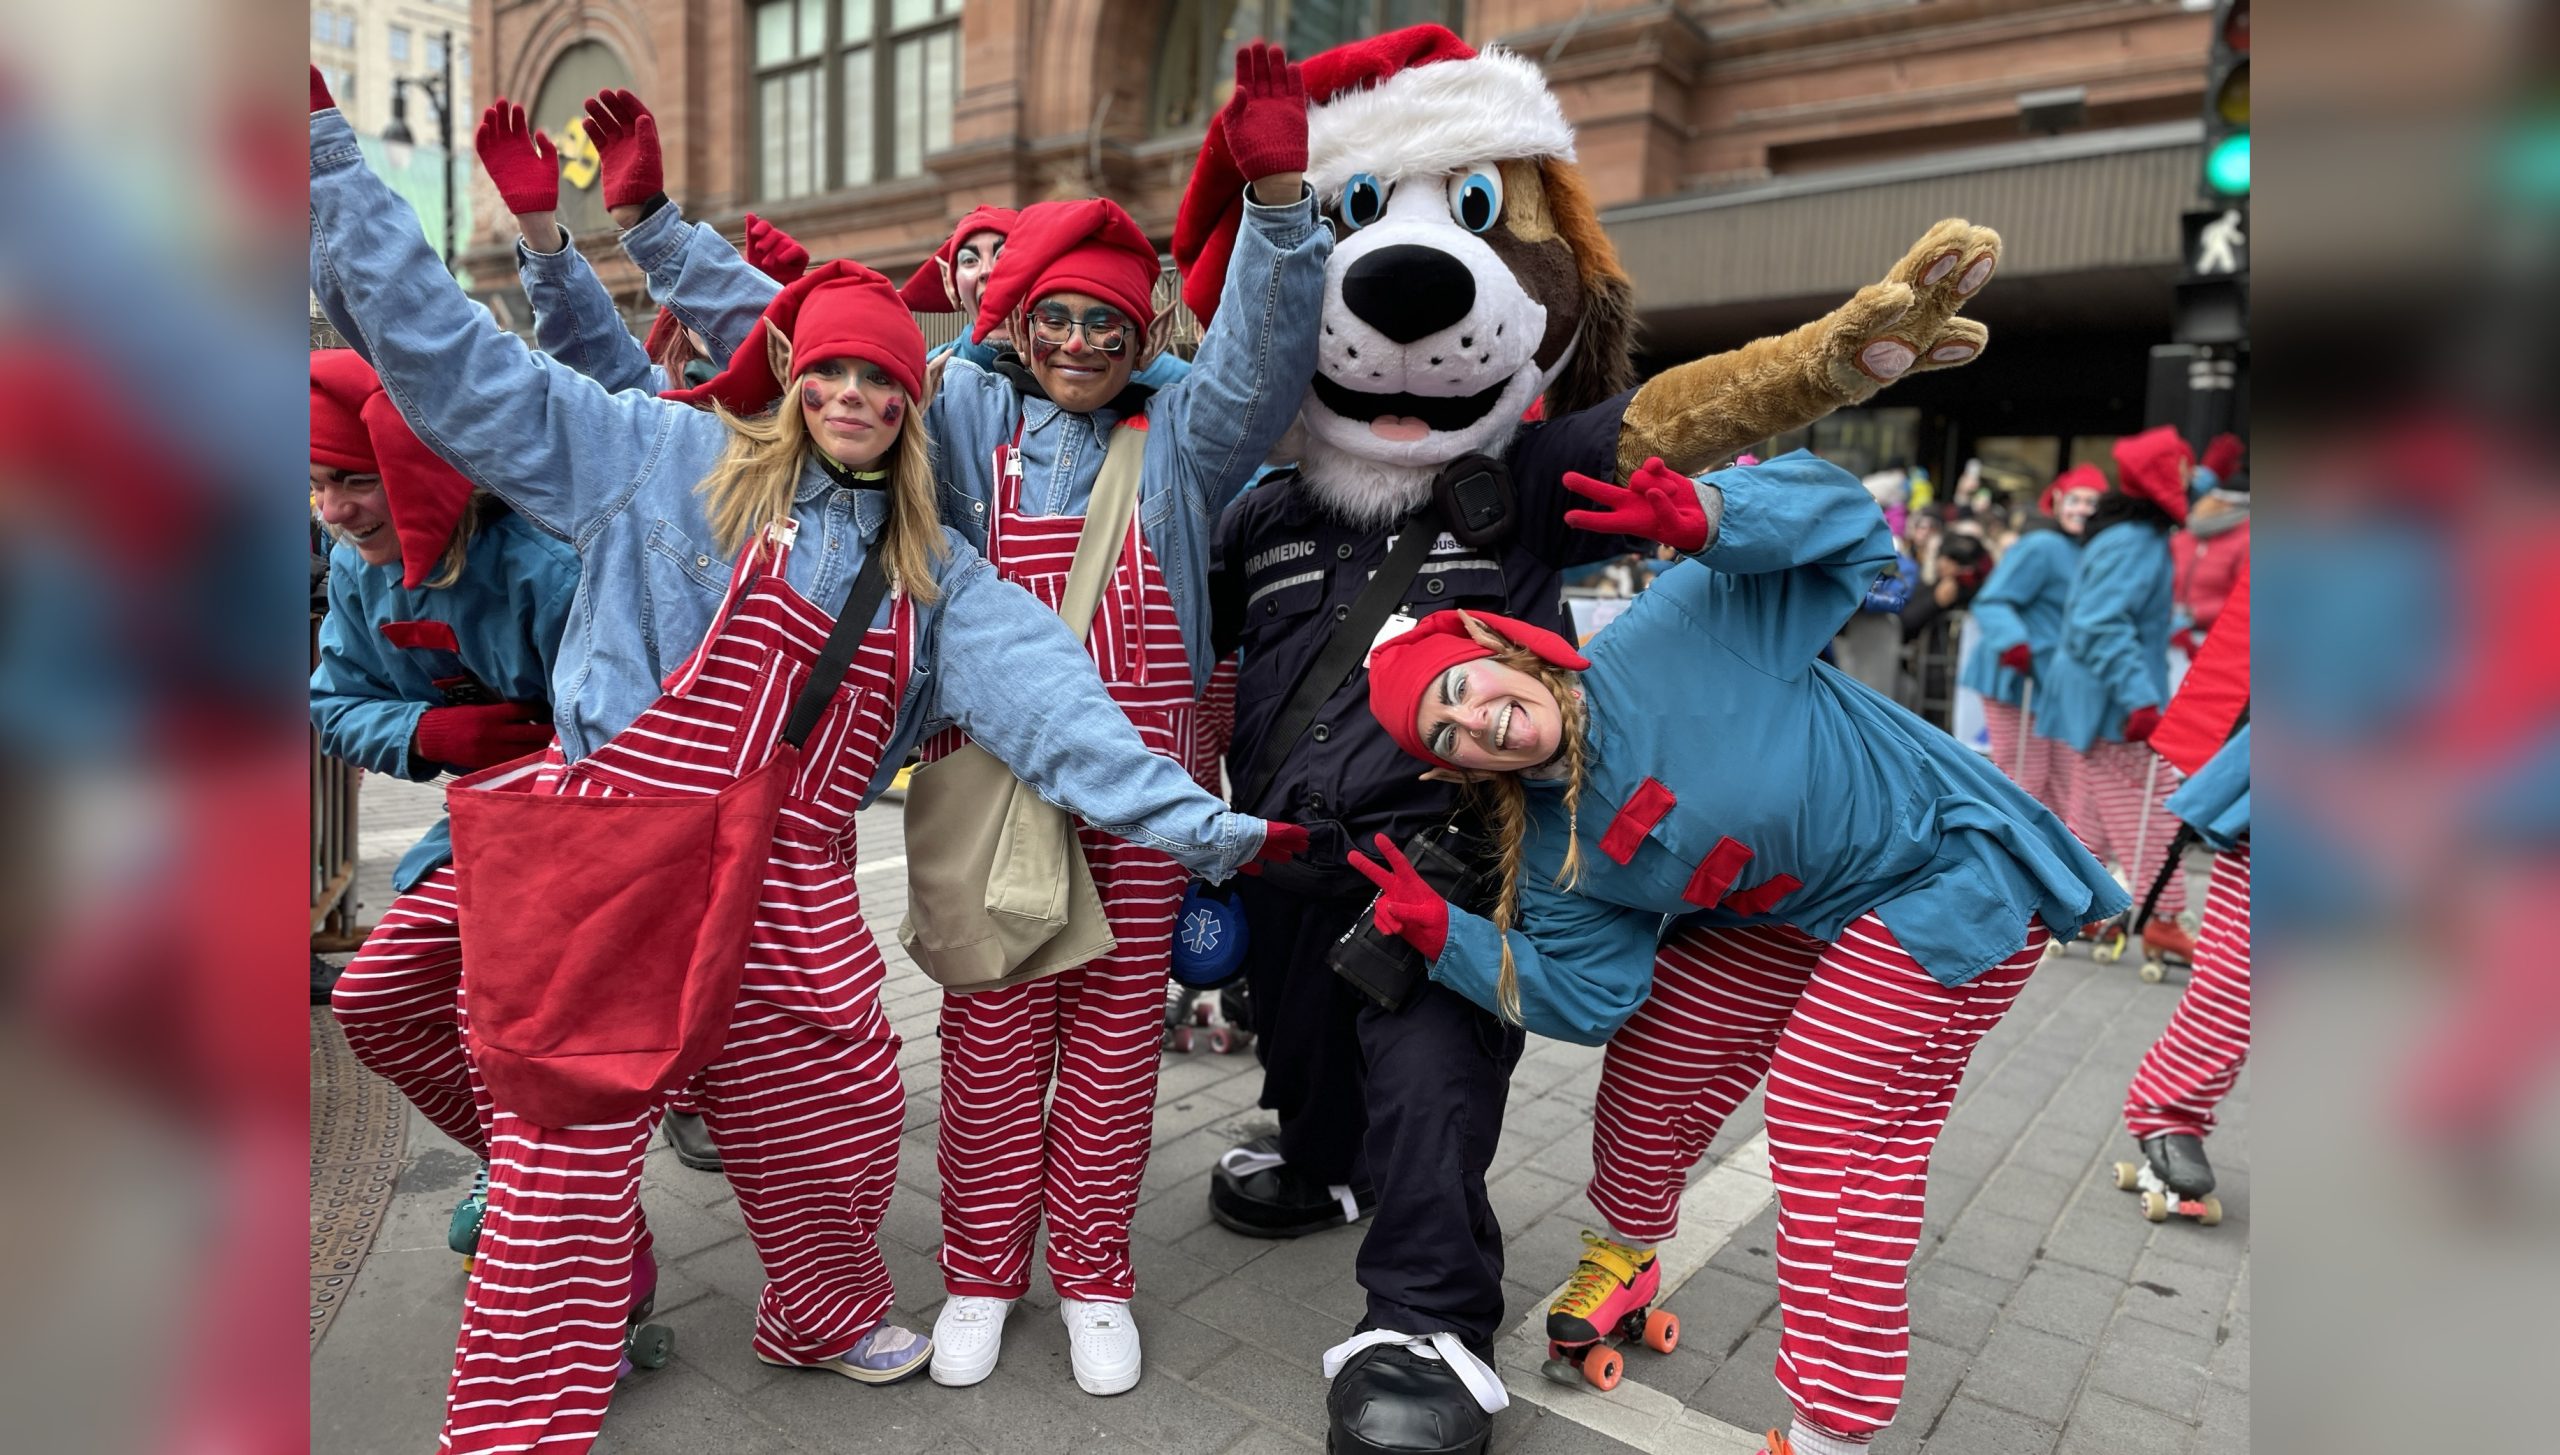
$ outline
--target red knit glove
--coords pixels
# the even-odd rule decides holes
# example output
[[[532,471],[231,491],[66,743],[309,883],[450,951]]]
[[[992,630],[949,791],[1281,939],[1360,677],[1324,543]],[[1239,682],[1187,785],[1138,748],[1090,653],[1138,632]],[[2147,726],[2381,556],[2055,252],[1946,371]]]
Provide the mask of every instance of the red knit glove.
[[[626,89],[607,89],[586,100],[585,107],[589,137],[598,149],[602,171],[602,198],[607,209],[640,205],[664,190],[662,153],[654,117],[633,93]]]
[[[333,108],[336,104],[319,69],[316,65],[310,65],[309,88],[310,111],[315,113],[321,110]]]
[[[1608,509],[1568,511],[1564,518],[1568,526],[1603,534],[1631,534],[1658,541],[1686,554],[1703,549],[1708,541],[1708,522],[1694,482],[1665,466],[1659,457],[1652,457],[1636,471],[1626,488],[1573,471],[1563,476],[1566,487]]]
[[[524,108],[501,97],[484,110],[473,142],[479,157],[509,211],[519,215],[557,211],[560,173],[557,149],[545,133],[530,129]]]
[[[468,771],[492,766],[539,750],[550,742],[554,731],[539,705],[501,702],[488,704],[430,707],[421,715],[415,731],[414,756]]]
[[[1997,660],[2001,666],[2018,673],[2033,677],[2032,649],[2028,643],[2018,643],[2000,653]]]
[[[1304,171],[1308,161],[1307,95],[1300,66],[1289,62],[1283,47],[1258,41],[1245,45],[1236,55],[1236,87],[1224,111],[1223,131],[1238,168],[1248,183],[1279,173]]]
[[[2170,645],[2181,652],[2191,660],[2196,656],[2200,648],[2201,642],[2194,628],[2181,628],[2170,637]]]
[[[2159,709],[2153,706],[2145,706],[2133,710],[2127,717],[2123,730],[2123,739],[2128,742],[2146,742],[2160,725],[2162,715]]]
[[[2205,448],[2200,464],[2214,473],[2219,481],[2227,483],[2238,470],[2244,457],[2245,445],[2236,435],[2226,432],[2216,436]]]
[[[783,230],[752,213],[747,213],[744,220],[745,231],[742,252],[745,260],[779,284],[787,286],[796,281],[807,271],[812,259],[808,250]]]
[[[1271,821],[1266,823],[1266,836],[1254,858],[1238,868],[1240,873],[1258,876],[1266,865],[1283,863],[1304,853],[1310,844],[1310,832],[1303,826],[1285,822]]]
[[[1347,861],[1381,891],[1371,913],[1379,930],[1402,937],[1429,961],[1436,961],[1445,948],[1448,930],[1448,903],[1421,878],[1419,872],[1383,832],[1373,840],[1387,861],[1385,867],[1354,850]]]

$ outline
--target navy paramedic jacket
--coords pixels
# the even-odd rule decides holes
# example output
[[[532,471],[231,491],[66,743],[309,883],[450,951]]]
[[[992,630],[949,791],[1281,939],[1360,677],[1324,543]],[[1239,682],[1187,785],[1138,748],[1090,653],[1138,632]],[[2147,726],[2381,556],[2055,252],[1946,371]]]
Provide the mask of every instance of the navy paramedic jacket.
[[[1414,832],[1447,821],[1456,801],[1452,785],[1418,781],[1422,769],[1389,738],[1367,709],[1366,671],[1357,671],[1329,697],[1259,800],[1242,800],[1271,729],[1303,672],[1393,547],[1394,529],[1349,525],[1330,516],[1293,471],[1274,475],[1237,498],[1220,521],[1210,570],[1218,652],[1240,651],[1234,735],[1227,760],[1239,810],[1308,825],[1313,842],[1302,864],[1346,895],[1370,892],[1343,856],[1382,831],[1401,844]],[[1514,483],[1518,528],[1508,540],[1478,551],[1443,534],[1403,596],[1403,611],[1417,617],[1454,606],[1505,614],[1567,633],[1560,590],[1562,569],[1639,548],[1625,538],[1586,533],[1563,524],[1565,512],[1589,504],[1561,484],[1567,470],[1614,480],[1620,427],[1632,389],[1589,409],[1524,427],[1504,456]]]

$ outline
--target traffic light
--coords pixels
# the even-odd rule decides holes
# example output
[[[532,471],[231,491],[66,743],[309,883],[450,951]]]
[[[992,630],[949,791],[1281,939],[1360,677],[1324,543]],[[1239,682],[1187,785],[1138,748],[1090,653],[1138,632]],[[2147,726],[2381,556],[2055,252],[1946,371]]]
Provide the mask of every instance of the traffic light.
[[[2204,145],[2200,189],[2203,197],[2210,202],[2245,201],[2250,193],[2250,0],[2219,0],[2215,11],[2205,88]]]

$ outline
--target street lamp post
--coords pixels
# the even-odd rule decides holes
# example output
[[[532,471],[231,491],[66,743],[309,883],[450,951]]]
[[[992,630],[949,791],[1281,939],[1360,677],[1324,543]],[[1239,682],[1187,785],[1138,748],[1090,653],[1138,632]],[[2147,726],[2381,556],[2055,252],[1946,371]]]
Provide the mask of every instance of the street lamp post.
[[[455,90],[453,33],[448,29],[441,34],[443,61],[440,74],[415,78],[395,78],[391,120],[382,137],[386,146],[409,146],[415,141],[407,120],[406,92],[412,85],[426,92],[436,111],[439,144],[443,155],[443,224],[442,257],[449,272],[453,270],[456,254],[456,209],[453,126]]]

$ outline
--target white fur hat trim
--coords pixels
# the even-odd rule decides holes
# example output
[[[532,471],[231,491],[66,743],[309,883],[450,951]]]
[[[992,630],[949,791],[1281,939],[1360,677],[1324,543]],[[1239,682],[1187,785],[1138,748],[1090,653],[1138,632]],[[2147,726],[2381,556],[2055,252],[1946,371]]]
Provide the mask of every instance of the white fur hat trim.
[[[1437,176],[1480,162],[1539,158],[1574,159],[1573,132],[1541,69],[1529,60],[1499,48],[1488,48],[1472,59],[1440,61],[1396,72],[1377,85],[1342,92],[1309,110],[1309,183],[1320,197],[1331,199],[1353,175],[1365,171],[1390,184],[1410,176]]]

